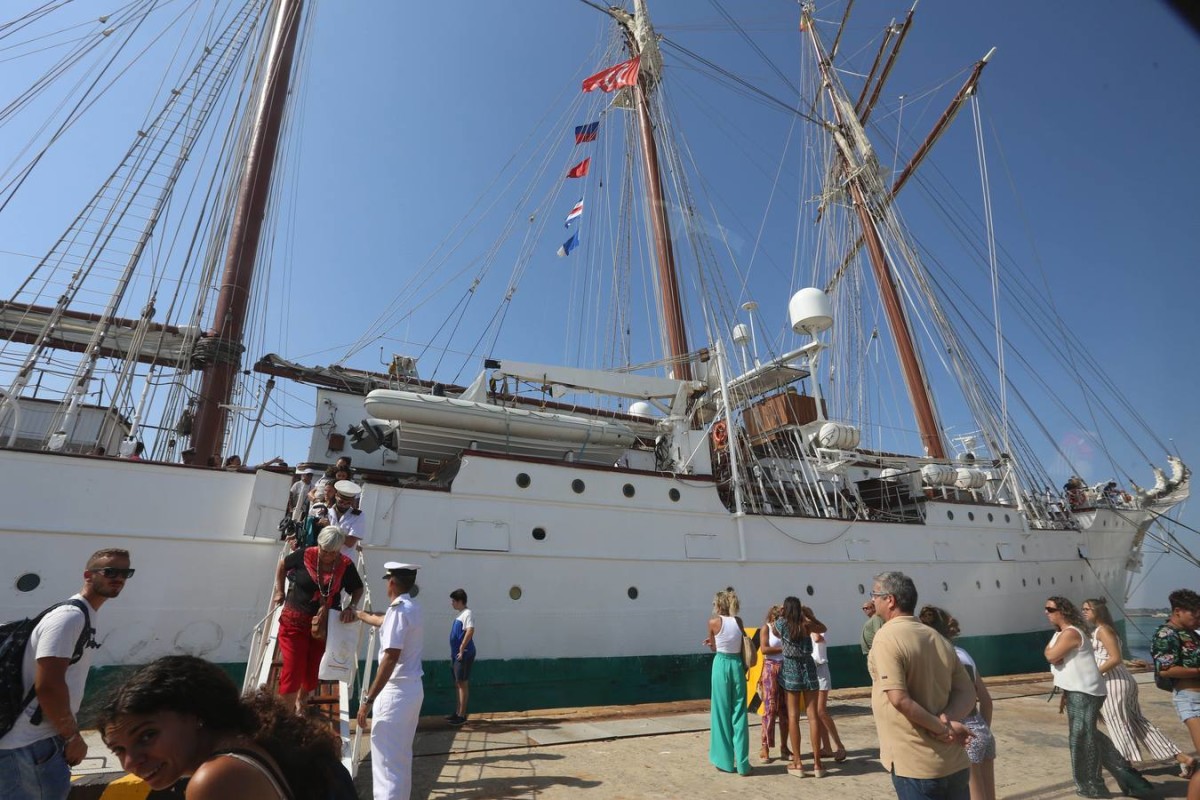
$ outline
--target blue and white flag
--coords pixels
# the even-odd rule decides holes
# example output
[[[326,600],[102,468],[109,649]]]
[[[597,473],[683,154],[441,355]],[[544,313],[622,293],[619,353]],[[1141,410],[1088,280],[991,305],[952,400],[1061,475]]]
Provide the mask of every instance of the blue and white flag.
[[[569,227],[572,221],[582,216],[584,205],[583,198],[577,202],[567,216],[564,227]]]
[[[578,247],[579,243],[579,239],[578,232],[576,232],[558,249],[557,254],[558,256],[563,257],[568,256],[572,251]]]

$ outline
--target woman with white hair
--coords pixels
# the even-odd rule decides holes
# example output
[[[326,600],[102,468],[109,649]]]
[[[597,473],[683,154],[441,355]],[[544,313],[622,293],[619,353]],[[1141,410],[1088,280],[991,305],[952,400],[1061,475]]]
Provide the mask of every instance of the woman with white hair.
[[[278,640],[282,656],[282,667],[279,680],[280,697],[285,704],[302,712],[309,694],[317,688],[319,665],[325,650],[325,636],[329,614],[339,612],[342,623],[352,622],[363,591],[363,583],[352,561],[340,552],[346,537],[341,528],[332,525],[321,529],[316,546],[294,551],[280,561],[277,568],[272,608],[282,603]],[[341,599],[343,593],[350,595],[350,603],[342,608]],[[291,582],[285,598],[284,581],[290,574]]]

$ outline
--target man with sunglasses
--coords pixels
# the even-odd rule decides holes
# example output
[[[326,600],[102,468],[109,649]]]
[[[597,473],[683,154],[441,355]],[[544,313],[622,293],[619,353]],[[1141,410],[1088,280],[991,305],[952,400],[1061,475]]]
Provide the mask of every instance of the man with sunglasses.
[[[33,630],[24,654],[23,681],[27,691],[31,686],[35,694],[11,730],[0,739],[0,785],[7,800],[66,799],[70,789],[70,768],[80,763],[88,752],[76,719],[96,644],[99,612],[105,602],[118,596],[133,573],[128,550],[112,548],[98,551],[87,560],[80,592],[44,615]],[[87,642],[80,652],[79,642]]]
[[[862,629],[860,645],[863,655],[868,655],[873,643],[875,635],[883,625],[885,621],[882,616],[877,614],[873,598],[864,602],[862,609],[867,618]]]

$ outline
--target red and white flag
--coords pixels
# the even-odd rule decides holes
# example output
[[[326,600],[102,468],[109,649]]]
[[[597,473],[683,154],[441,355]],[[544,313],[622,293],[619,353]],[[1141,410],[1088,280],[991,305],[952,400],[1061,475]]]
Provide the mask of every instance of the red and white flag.
[[[628,61],[616,65],[593,75],[583,80],[582,85],[582,91],[586,93],[598,89],[605,92],[612,92],[620,88],[636,85],[638,78],[640,62],[640,55]]]

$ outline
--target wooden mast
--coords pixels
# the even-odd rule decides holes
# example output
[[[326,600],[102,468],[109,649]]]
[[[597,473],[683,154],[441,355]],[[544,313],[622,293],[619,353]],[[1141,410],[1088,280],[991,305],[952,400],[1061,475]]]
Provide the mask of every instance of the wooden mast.
[[[802,28],[809,35],[822,76],[823,83],[830,97],[836,123],[833,133],[842,161],[842,174],[847,175],[846,186],[859,220],[862,234],[894,340],[923,445],[928,458],[946,459],[946,451],[923,369],[890,265],[877,229],[872,206],[868,204],[868,190],[863,186],[862,171],[864,166],[856,156],[851,139],[864,140],[865,134],[848,99],[839,94],[828,60],[823,53],[809,8],[804,7]]]
[[[660,291],[660,313],[669,356],[672,361],[673,377],[679,380],[691,380],[691,366],[687,358],[689,351],[670,231],[664,199],[653,120],[649,109],[648,96],[657,78],[661,63],[644,0],[635,0],[635,13],[631,15],[619,9],[607,10],[623,27],[632,55],[642,57],[637,87],[632,87],[632,97],[637,110],[641,144],[643,174],[647,189],[647,206],[655,242],[656,266]]]
[[[227,420],[227,411],[244,349],[242,342],[252,282],[289,86],[289,77],[298,37],[303,0],[280,0],[265,62],[267,72],[256,104],[252,135],[239,187],[219,295],[211,329],[198,348],[203,371],[187,463],[205,464],[221,455]]]

